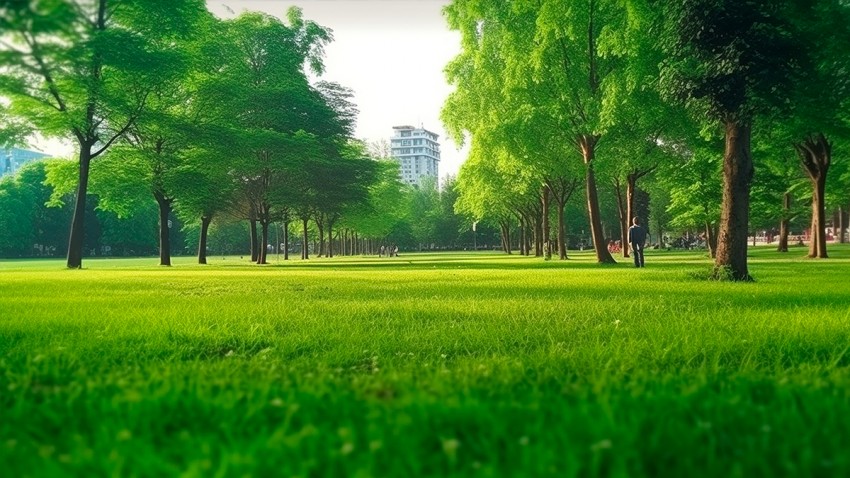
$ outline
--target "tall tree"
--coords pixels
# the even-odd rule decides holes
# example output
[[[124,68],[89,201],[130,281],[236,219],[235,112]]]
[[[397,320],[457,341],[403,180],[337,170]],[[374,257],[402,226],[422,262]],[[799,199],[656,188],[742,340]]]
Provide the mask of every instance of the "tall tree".
[[[753,172],[751,145],[753,121],[776,114],[786,104],[788,88],[795,82],[797,61],[801,56],[791,20],[790,0],[684,0],[663,4],[658,10],[658,43],[665,57],[661,70],[662,90],[667,96],[687,106],[697,119],[704,118],[705,127],[721,126],[726,137],[723,166],[723,194],[718,246],[715,262],[715,276],[741,280],[750,280],[747,258],[750,189]]]
[[[273,16],[257,13],[246,13],[229,22],[227,34],[234,47],[228,67],[216,78],[219,104],[232,120],[229,125],[234,144],[233,172],[243,189],[242,196],[250,221],[260,223],[256,261],[261,264],[266,262],[269,227],[271,223],[281,217],[288,206],[282,207],[290,200],[307,160],[321,153],[321,138],[328,137],[321,128],[333,123],[334,112],[320,92],[309,84],[306,68],[317,74],[322,72],[322,48],[331,38],[329,31],[302,18],[300,9],[290,8],[286,24]]]
[[[828,174],[833,162],[833,147],[836,140],[850,140],[850,122],[846,113],[850,105],[850,59],[845,52],[850,40],[850,7],[844,2],[832,0],[816,0],[801,3],[793,18],[797,27],[802,33],[797,41],[802,44],[806,55],[804,77],[795,85],[793,99],[795,115],[786,122],[795,149],[812,187],[812,215],[809,257],[827,258],[826,218],[827,188]]]
[[[9,2],[0,7],[0,32],[6,40],[0,43],[0,61],[5,67],[0,76],[0,93],[12,99],[11,112],[27,121],[44,135],[74,139],[78,148],[79,170],[77,191],[68,249],[67,266],[73,268],[81,268],[84,242],[86,199],[91,161],[106,152],[133,125],[145,104],[152,88],[177,71],[174,67],[175,54],[168,47],[168,38],[189,34],[196,17],[205,9],[203,0],[130,0],[126,1],[100,0],[81,2],[70,0],[50,0],[38,2]]]

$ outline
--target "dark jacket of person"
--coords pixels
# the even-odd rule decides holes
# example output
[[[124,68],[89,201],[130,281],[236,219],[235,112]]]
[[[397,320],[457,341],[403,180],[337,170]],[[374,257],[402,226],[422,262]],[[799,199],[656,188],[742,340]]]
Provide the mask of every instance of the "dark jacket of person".
[[[633,244],[637,244],[644,245],[646,241],[646,232],[644,228],[639,225],[634,225],[629,228],[628,233],[628,239],[629,243]]]

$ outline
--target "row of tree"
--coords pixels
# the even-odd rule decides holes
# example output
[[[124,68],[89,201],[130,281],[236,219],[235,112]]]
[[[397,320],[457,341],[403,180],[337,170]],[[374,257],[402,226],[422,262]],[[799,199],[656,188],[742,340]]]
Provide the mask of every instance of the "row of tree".
[[[461,195],[461,183],[451,177],[444,178],[439,191],[433,182],[425,182],[419,189],[397,183],[395,163],[379,162],[386,171],[386,180],[370,188],[368,202],[358,209],[358,214],[346,214],[323,246],[317,221],[309,221],[307,249],[315,254],[338,255],[377,254],[381,245],[398,245],[403,252],[426,250],[513,250],[541,256],[547,252],[542,234],[542,219],[537,210],[528,211],[530,228],[522,227],[521,215],[504,223],[486,219],[473,228],[474,214],[465,212],[470,195]],[[48,179],[48,171],[70,167],[67,160],[48,160],[28,163],[15,175],[0,179],[0,257],[53,257],[67,254],[66,232],[74,211],[70,195],[61,204],[50,201],[56,194]],[[635,187],[635,215],[650,218],[651,237],[654,244],[667,242],[667,247],[711,247],[696,240],[697,235],[705,236],[705,218],[718,218],[720,177],[717,170],[717,159],[700,163],[670,161],[670,169],[641,178],[642,187]],[[87,200],[85,246],[86,255],[126,256],[158,254],[159,207],[151,197],[125,203],[121,215],[101,206],[99,181],[94,180]],[[752,198],[751,235],[763,235],[787,251],[788,242],[783,243],[775,220],[781,213],[784,194],[769,169],[763,167]],[[218,255],[251,254],[250,225],[242,217],[225,212],[214,216],[208,225],[207,253]],[[193,214],[184,214],[179,207],[168,216],[171,254],[191,254],[198,249],[202,225]],[[621,214],[616,177],[603,170],[603,180],[599,189],[602,229],[609,242],[619,239]],[[573,194],[561,218],[565,230],[564,251],[591,247],[581,194]],[[275,222],[270,228],[268,250],[283,258],[303,252],[304,242],[302,224]],[[809,228],[810,210],[803,200],[795,200],[784,221],[796,235]],[[808,189],[799,166],[789,161],[789,167],[795,171],[796,198],[804,198]],[[846,211],[837,210],[832,225],[847,227]],[[550,224],[557,224],[556,208],[550,208]],[[298,236],[283,245],[286,235]]]
[[[404,252],[426,250],[470,250],[476,245],[481,249],[492,248],[498,240],[491,228],[481,224],[475,232],[465,218],[453,210],[458,194],[454,178],[446,178],[440,190],[433,181],[426,181],[419,189],[403,185],[398,180],[397,163],[378,160],[383,179],[370,187],[366,203],[341,217],[332,234],[320,234],[320,226],[328,227],[313,219],[309,222],[306,243],[302,224],[275,221],[270,225],[268,250],[286,259],[290,252],[301,253],[306,246],[308,252],[327,256],[377,254],[381,246],[397,245]],[[0,179],[0,257],[55,257],[67,254],[66,232],[73,215],[72,195],[58,195],[49,176],[59,173],[73,178],[73,163],[59,158],[26,163],[17,173]],[[121,198],[113,195],[113,182],[104,182],[98,173],[94,172],[86,212],[85,254],[93,256],[148,256],[159,252],[159,205],[141,186],[136,200],[122,200],[117,208],[113,203]],[[208,234],[205,252],[218,255],[243,255],[251,253],[250,224],[243,216],[224,211],[207,223],[200,221],[194,213],[179,206],[166,219],[170,240],[170,254],[193,254],[198,249],[203,227]],[[124,178],[127,184],[133,185],[133,178]],[[137,193],[131,189],[123,189],[128,195]],[[297,236],[285,244],[287,235]]]
[[[448,79],[457,87],[444,106],[443,118],[457,142],[471,138],[471,155],[459,174],[460,210],[479,219],[499,223],[506,238],[509,225],[516,223],[549,244],[551,215],[558,219],[556,250],[566,259],[564,207],[575,193],[583,191],[593,244],[599,262],[612,262],[602,225],[600,182],[613,185],[626,255],[625,233],[644,179],[655,176],[646,187],[662,207],[654,207],[656,223],[664,223],[668,213],[676,223],[703,227],[715,261],[715,276],[748,280],[747,240],[752,227],[751,200],[766,205],[755,214],[775,220],[787,249],[788,221],[795,216],[791,196],[801,197],[799,174],[801,164],[811,186],[811,257],[826,257],[826,203],[850,204],[847,174],[829,174],[834,151],[846,149],[850,101],[850,59],[844,50],[850,39],[850,6],[839,0],[687,0],[666,3],[655,0],[584,0],[579,2],[500,0],[485,2],[456,0],[445,9],[450,26],[462,34],[462,52],[447,68]],[[835,163],[846,169],[846,160]]]
[[[171,265],[170,219],[175,213],[185,222],[199,224],[198,262],[206,263],[207,233],[213,218],[220,215],[248,220],[252,259],[265,264],[271,223],[301,223],[306,244],[309,222],[317,226],[323,247],[341,221],[367,235],[381,232],[369,229],[374,196],[383,189],[401,190],[393,164],[371,160],[363,143],[351,139],[357,113],[349,90],[337,84],[310,80],[323,72],[323,48],[332,38],[329,30],[302,18],[299,8],[289,9],[286,23],[269,15],[248,12],[232,20],[219,20],[209,13],[202,0],[54,0],[35,2],[3,2],[0,7],[0,95],[7,101],[1,113],[5,144],[20,142],[32,133],[74,140],[79,160],[50,162],[45,176],[52,189],[51,204],[58,207],[73,202],[67,267],[81,267],[85,246],[89,196],[97,198],[98,208],[126,218],[154,202],[158,211],[160,264]]]

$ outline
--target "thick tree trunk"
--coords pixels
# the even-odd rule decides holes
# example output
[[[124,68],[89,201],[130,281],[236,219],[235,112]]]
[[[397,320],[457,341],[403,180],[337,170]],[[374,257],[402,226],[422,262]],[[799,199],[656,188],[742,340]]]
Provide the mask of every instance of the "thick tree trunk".
[[[160,192],[155,192],[154,196],[158,204],[159,212],[159,253],[161,266],[171,266],[170,241],[170,230],[168,226],[168,222],[171,209],[172,200],[168,199]]]
[[[825,174],[813,179],[812,227],[811,225],[812,236],[810,242],[809,255],[810,258],[828,258],[826,242],[825,188],[826,176]]]
[[[777,252],[788,252],[789,221],[791,202],[791,194],[787,192],[783,196],[783,204],[782,217],[780,223],[778,247]]]
[[[593,161],[595,157],[595,148],[598,141],[598,137],[588,135],[584,135],[578,139],[583,155],[583,160],[586,167],[586,194],[589,219],[593,244],[598,263],[615,263],[615,261],[608,251],[602,229],[601,217],[596,184]]]
[[[67,268],[81,268],[84,244],[85,219],[87,192],[91,159],[91,145],[81,144],[79,156],[79,179],[73,215],[69,237],[69,242],[67,256]]]
[[[560,261],[568,259],[568,256],[566,240],[566,224],[564,215],[565,213],[565,202],[557,202],[558,226],[558,252]]]
[[[198,264],[207,264],[207,244],[208,230],[212,220],[212,216],[206,215],[201,216],[201,226],[198,249]]]
[[[309,250],[308,252],[309,245],[308,224],[309,218],[303,218],[302,221],[303,232],[302,239],[302,259],[309,259]]]
[[[843,207],[840,207],[838,217],[839,215],[838,222],[838,242],[842,244],[846,242],[845,237],[845,230],[847,226],[845,220],[846,222],[846,215]]]
[[[261,232],[258,251],[258,255],[257,264],[267,264],[268,237],[269,221],[267,220],[260,220]]]
[[[808,137],[794,145],[800,159],[812,183],[813,188],[812,223],[809,257],[814,258],[827,258],[826,239],[825,229],[826,225],[825,204],[825,186],[827,175],[831,162],[832,145],[822,133]]]
[[[717,225],[707,222],[705,223],[706,241],[710,257],[712,258],[716,258],[717,248]]]
[[[740,281],[752,280],[748,271],[747,258],[747,249],[750,191],[750,187],[753,174],[753,166],[751,154],[751,125],[729,120],[725,125],[725,150],[723,168],[723,196],[721,208],[721,218],[714,274],[715,278],[727,278]]]
[[[257,262],[259,257],[258,250],[258,246],[257,225],[255,219],[249,219],[249,228],[250,244],[251,262]]]

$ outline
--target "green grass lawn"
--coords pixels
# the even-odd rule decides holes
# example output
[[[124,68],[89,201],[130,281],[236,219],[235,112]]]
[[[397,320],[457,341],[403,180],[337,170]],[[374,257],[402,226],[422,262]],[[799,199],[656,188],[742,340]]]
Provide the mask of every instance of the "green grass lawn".
[[[0,473],[4,476],[400,476],[849,476],[850,462],[850,247],[832,246],[830,260],[805,260],[802,247],[782,256],[764,247],[752,251],[750,266],[756,283],[705,282],[711,261],[697,254],[647,252],[647,268],[596,265],[588,253],[576,253],[568,263],[488,254],[404,255],[398,258],[320,259],[257,267],[235,258],[215,258],[210,266],[193,266],[191,258],[179,258],[173,268],[159,268],[155,259],[87,260],[85,270],[63,270],[63,261],[5,261],[0,264]]]

